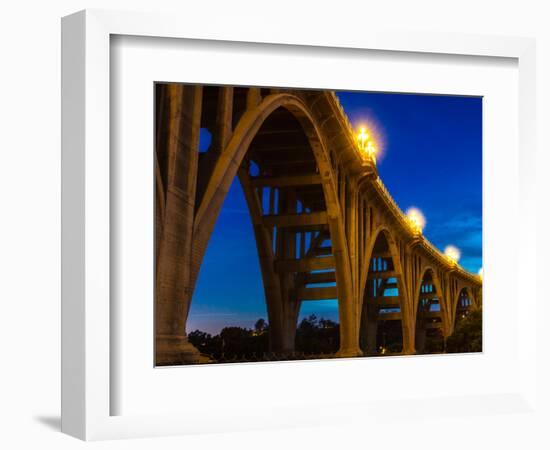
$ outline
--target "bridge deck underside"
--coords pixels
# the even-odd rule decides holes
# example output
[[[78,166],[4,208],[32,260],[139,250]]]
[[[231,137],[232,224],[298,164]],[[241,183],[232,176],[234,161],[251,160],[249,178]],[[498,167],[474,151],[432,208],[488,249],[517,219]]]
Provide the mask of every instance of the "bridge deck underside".
[[[297,305],[297,310],[301,301],[337,299],[336,270],[331,244],[325,197],[317,163],[308,140],[296,118],[288,110],[280,108],[272,113],[263,125],[253,140],[245,162],[250,166],[249,175],[250,184],[261,204],[262,216],[261,223],[269,232],[272,239],[276,271],[281,278],[286,278],[287,294]]]

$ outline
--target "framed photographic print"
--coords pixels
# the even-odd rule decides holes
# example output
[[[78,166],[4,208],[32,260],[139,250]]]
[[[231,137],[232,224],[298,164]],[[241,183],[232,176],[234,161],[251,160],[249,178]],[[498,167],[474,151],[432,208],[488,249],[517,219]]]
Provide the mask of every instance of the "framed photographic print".
[[[159,83],[155,85],[155,285],[156,365],[295,360],[374,355],[475,352],[482,351],[481,213],[482,209],[481,157],[482,131],[482,98],[474,97],[354,92],[342,91]],[[441,223],[430,226],[440,244],[439,249],[425,237],[426,215],[413,205],[404,214],[390,190],[410,204],[424,204]],[[459,265],[460,249],[443,242],[454,242],[469,253],[462,256],[469,270]],[[395,189],[386,189],[381,172],[385,169]]]
[[[86,440],[306,425],[377,417],[382,410],[388,418],[418,414],[430,400],[440,414],[468,416],[473,409],[489,416],[504,405],[518,414],[529,410],[535,395],[535,355],[521,344],[534,337],[526,310],[516,313],[518,301],[536,308],[528,271],[518,263],[532,251],[534,242],[522,232],[533,224],[527,209],[532,151],[534,44],[529,39],[466,36],[405,34],[378,31],[328,38],[323,35],[268,35],[222,27],[214,33],[163,15],[87,11],[63,18],[63,431]],[[304,398],[304,385],[312,395]]]

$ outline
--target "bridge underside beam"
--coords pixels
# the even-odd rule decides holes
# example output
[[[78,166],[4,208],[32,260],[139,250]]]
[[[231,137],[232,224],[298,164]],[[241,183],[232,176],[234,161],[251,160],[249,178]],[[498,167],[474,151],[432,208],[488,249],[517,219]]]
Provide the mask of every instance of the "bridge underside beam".
[[[336,286],[332,287],[306,288],[299,289],[297,295],[298,299],[303,301],[312,300],[319,300],[338,299],[338,294]]]
[[[280,176],[281,177],[252,177],[250,182],[253,187],[293,187],[311,185],[321,184],[321,177],[317,174],[312,174],[310,175]]]
[[[397,272],[393,271],[381,271],[379,272],[369,272],[368,277],[369,280],[378,279],[400,278],[400,276]]]
[[[393,258],[393,255],[391,253],[391,252],[386,251],[382,251],[380,252],[375,252],[372,254],[372,258],[377,258],[388,259]]]
[[[311,256],[327,256],[332,255],[333,252],[332,247],[318,247],[313,249],[310,251]]]
[[[418,315],[418,318],[421,319],[426,319],[441,318],[441,312],[439,311],[420,311]]]
[[[268,227],[291,228],[312,227],[325,226],[328,224],[326,212],[312,212],[314,213],[296,214],[266,215],[262,216],[262,223]]]
[[[329,272],[325,272],[309,273],[305,274],[304,282],[305,284],[328,283],[336,281],[336,273],[333,271]]]
[[[385,321],[396,320],[400,320],[402,319],[401,312],[393,312],[391,313],[379,313],[378,318],[378,320]]]
[[[292,272],[310,272],[316,270],[335,269],[335,262],[334,257],[330,256],[329,257],[319,258],[305,258],[301,259],[279,260],[275,262],[275,268],[278,273]]]
[[[386,307],[400,307],[399,297],[397,296],[379,296],[375,297],[376,304],[379,306]]]

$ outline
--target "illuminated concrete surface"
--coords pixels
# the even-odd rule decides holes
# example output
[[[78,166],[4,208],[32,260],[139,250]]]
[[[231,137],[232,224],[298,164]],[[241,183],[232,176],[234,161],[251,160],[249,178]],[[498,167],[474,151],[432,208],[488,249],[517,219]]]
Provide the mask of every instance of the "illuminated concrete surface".
[[[376,165],[376,145],[365,128],[355,133],[335,94],[329,91],[174,85],[157,85],[157,136],[155,156],[156,220],[156,364],[171,364],[199,362],[199,353],[186,339],[186,323],[197,277],[214,225],[232,181],[238,176],[244,192],[253,223],[267,305],[271,351],[283,354],[293,351],[297,319],[301,302],[310,300],[337,299],[340,325],[340,357],[385,353],[376,343],[377,328],[390,321],[399,321],[402,334],[402,354],[423,352],[427,332],[437,328],[444,339],[452,333],[456,320],[470,309],[481,307],[482,277],[460,268],[458,249],[450,248],[443,254],[424,238],[422,231],[425,221],[420,211],[402,212],[378,176]],[[207,152],[198,153],[200,128],[209,129],[213,142]]]

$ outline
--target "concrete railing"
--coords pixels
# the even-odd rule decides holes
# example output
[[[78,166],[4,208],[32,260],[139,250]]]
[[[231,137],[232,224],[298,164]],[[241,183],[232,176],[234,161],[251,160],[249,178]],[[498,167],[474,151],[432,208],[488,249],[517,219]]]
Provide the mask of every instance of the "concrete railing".
[[[380,177],[377,177],[374,184],[380,196],[385,202],[388,207],[402,226],[406,233],[410,236],[411,240],[417,238],[417,236],[410,226],[406,215],[394,199]],[[421,244],[427,252],[431,254],[439,263],[450,268],[455,266],[455,270],[465,277],[475,282],[479,282],[479,276],[468,271],[458,264],[453,262],[423,235],[421,237]],[[334,92],[329,92],[329,100],[335,105],[336,109],[339,113],[339,120],[347,130],[350,139],[356,150],[355,141],[355,131],[342,105],[337,96]],[[358,159],[361,159],[357,149]]]

